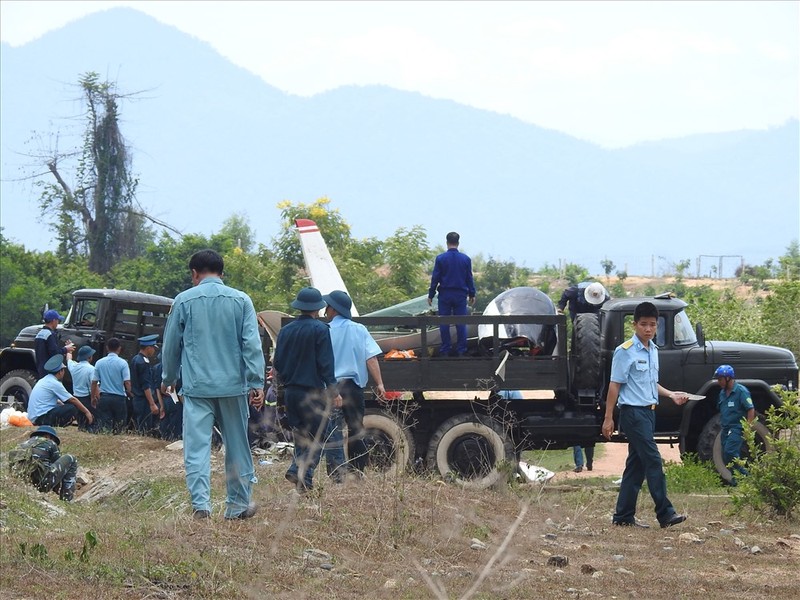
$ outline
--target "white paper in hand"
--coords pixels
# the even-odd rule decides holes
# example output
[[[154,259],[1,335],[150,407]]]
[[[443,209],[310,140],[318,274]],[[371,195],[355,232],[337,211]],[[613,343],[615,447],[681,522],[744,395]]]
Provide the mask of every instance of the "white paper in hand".
[[[170,396],[175,404],[177,404],[179,401],[178,397],[175,391],[174,390],[169,392]]]

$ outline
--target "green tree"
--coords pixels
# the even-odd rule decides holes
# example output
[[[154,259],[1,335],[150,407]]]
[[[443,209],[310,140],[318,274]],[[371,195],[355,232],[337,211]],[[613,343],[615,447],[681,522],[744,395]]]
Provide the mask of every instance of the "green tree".
[[[764,332],[764,343],[787,348],[793,352],[796,358],[800,358],[800,280],[786,280],[773,287],[764,301],[761,315]]]
[[[589,274],[588,270],[583,266],[572,263],[567,263],[564,270],[564,277],[571,286],[586,280],[588,278]]]
[[[606,258],[600,262],[601,266],[602,267],[607,279],[610,277],[610,273],[614,270],[616,266],[614,262]]]
[[[243,213],[236,213],[225,219],[219,232],[212,237],[212,242],[224,248],[226,253],[231,251],[235,248],[240,248],[243,252],[248,253],[253,250],[255,242],[255,232],[251,227],[247,215]]]
[[[477,293],[475,309],[481,311],[499,294],[514,287],[520,287],[528,285],[528,280],[530,276],[530,269],[519,267],[512,261],[503,261],[490,257],[486,262],[482,270],[475,276]]]
[[[425,272],[433,257],[432,252],[429,247],[425,230],[422,226],[416,225],[409,229],[401,227],[383,243],[383,249],[389,268],[389,283],[410,297],[422,295],[427,287]]]
[[[780,257],[779,256],[780,274],[781,278],[792,280],[796,280],[800,279],[800,244],[797,240],[793,240],[787,248],[786,254]]]

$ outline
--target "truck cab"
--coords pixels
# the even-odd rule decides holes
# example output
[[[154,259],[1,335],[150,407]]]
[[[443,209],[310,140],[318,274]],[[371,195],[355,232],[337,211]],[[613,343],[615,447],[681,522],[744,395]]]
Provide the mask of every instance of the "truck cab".
[[[122,344],[121,356],[129,358],[138,351],[138,338],[150,334],[162,335],[173,300],[167,297],[133,291],[109,289],[82,289],[74,292],[72,305],[63,324],[59,324],[56,334],[60,346],[71,340],[75,345],[75,353],[81,346],[88,345],[96,350],[95,360],[105,355],[105,343],[112,337],[118,338]],[[35,356],[35,337],[43,325],[33,325],[22,329],[10,347],[0,350],[0,404],[20,406],[26,410],[29,394],[38,377]],[[68,373],[63,382],[68,389],[72,388]]]

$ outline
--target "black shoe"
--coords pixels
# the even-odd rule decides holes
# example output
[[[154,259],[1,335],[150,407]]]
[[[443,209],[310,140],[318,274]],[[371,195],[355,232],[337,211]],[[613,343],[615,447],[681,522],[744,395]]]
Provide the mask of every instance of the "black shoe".
[[[578,473],[582,472],[583,468],[582,466],[578,466],[573,469],[573,472]]]
[[[198,520],[207,519],[211,517],[211,515],[210,511],[206,510],[193,510],[193,519]]]
[[[651,526],[641,521],[635,520],[633,521],[612,521],[613,525],[617,526],[630,527],[634,527],[638,528],[647,529]]]
[[[285,475],[285,479],[294,484],[297,485],[299,481],[297,474],[289,471]]]
[[[232,516],[226,516],[225,519],[228,520],[243,520],[248,519],[252,517],[256,514],[258,508],[256,504],[251,502],[246,509],[242,512],[236,515]]]
[[[590,462],[588,462],[586,467],[588,471],[592,471],[593,469],[593,464]]]
[[[665,522],[661,523],[661,528],[666,528],[677,525],[686,521],[687,517],[686,515],[682,515],[675,513],[670,519]]]

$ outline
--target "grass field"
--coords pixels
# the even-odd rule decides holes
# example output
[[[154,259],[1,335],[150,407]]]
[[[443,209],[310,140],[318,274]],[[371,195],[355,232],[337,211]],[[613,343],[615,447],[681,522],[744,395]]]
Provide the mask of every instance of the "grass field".
[[[567,486],[506,484],[494,490],[467,491],[432,477],[405,475],[391,478],[371,471],[363,481],[337,486],[322,483],[309,497],[299,498],[283,478],[286,462],[255,466],[259,480],[253,495],[261,510],[251,521],[223,521],[224,482],[221,455],[212,458],[215,508],[212,520],[193,521],[183,480],[181,452],[165,450],[165,442],[133,436],[91,436],[69,428],[62,434],[62,450],[77,455],[95,487],[114,491],[98,502],[60,503],[54,494],[44,495],[8,473],[4,455],[29,432],[12,428],[0,432],[3,463],[0,479],[0,598],[326,598],[473,598],[480,599],[585,598],[800,598],[800,523],[770,521],[756,515],[731,516],[728,493],[722,488],[670,493],[677,510],[690,514],[689,522],[672,530],[617,528],[610,524],[616,492],[609,478],[587,478]],[[571,450],[536,455],[550,470],[572,469]],[[643,494],[638,516],[654,525],[651,499]],[[560,568],[549,563],[561,555],[569,562]]]

